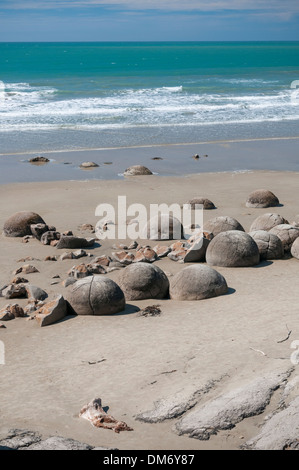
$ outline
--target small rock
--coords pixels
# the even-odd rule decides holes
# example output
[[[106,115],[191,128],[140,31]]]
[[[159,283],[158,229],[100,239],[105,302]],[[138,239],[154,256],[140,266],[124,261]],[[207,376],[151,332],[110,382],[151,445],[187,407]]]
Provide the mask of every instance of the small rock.
[[[89,231],[94,232],[95,230],[94,226],[91,224],[81,224],[83,225],[79,226],[79,229],[82,231]]]
[[[34,266],[30,265],[23,265],[23,266],[16,270],[14,273],[16,275],[20,273],[29,274],[35,273],[39,273],[39,271]]]
[[[80,168],[84,169],[95,168],[100,166],[94,162],[83,162],[82,164],[81,162]]]
[[[9,305],[5,306],[1,311],[0,309],[0,320],[3,321],[8,321],[15,318],[21,317],[25,317],[24,309],[17,304],[11,304],[13,305]]]
[[[45,259],[45,261],[57,261],[57,257],[55,256],[47,256]]]
[[[43,234],[49,231],[56,231],[56,228],[54,227],[50,227],[46,224],[42,224],[41,223],[37,224],[32,224],[30,227],[32,235],[37,239],[40,240]]]
[[[59,240],[61,236],[60,232],[54,231],[48,231],[44,233],[43,234],[40,240],[42,244],[46,245],[50,245],[52,241],[54,241]]]
[[[63,296],[59,295],[55,300],[50,302],[46,304],[38,310],[35,317],[38,323],[41,327],[50,325],[59,321],[63,319],[67,314],[67,304]]]
[[[39,301],[45,300],[48,296],[48,294],[42,289],[38,287],[31,285],[27,285],[29,286],[25,286],[26,291],[28,299],[30,300]]]
[[[187,251],[186,249],[180,249],[182,250],[172,251],[166,256],[170,259],[174,261],[183,261],[186,255]]]
[[[128,253],[125,251],[122,251],[118,252],[112,252],[111,256],[114,260],[123,264],[124,265],[128,265],[132,263],[133,262],[135,258],[134,254],[130,253]]]
[[[7,299],[19,298],[23,298],[27,296],[27,292],[25,286],[21,284],[12,284],[2,291],[2,296],[6,298]]]
[[[156,253],[159,258],[161,258],[165,257],[171,252],[171,248],[167,246],[160,245],[156,245],[153,249]]]
[[[124,171],[124,176],[130,176],[147,175],[151,175],[153,174],[147,167],[139,165],[135,165],[128,168]]]
[[[42,156],[36,156],[38,157],[34,157],[29,160],[30,163],[47,163],[51,161],[47,158]]]
[[[133,262],[146,262],[150,263],[154,262],[157,258],[157,255],[155,251],[150,248],[146,247],[145,248],[141,248],[141,249],[137,251]]]
[[[133,429],[128,426],[125,422],[116,420],[113,416],[107,414],[102,407],[102,403],[100,398],[93,400],[81,409],[79,416],[90,421],[92,425],[98,428],[103,428],[115,430],[113,431],[117,433],[121,431],[132,431]]]
[[[86,251],[82,250],[84,249],[79,249],[81,250],[78,250],[72,253],[73,254],[73,258],[76,259],[83,258],[81,257],[86,257],[87,255]]]
[[[77,279],[75,277],[71,277],[71,276],[69,277],[65,280],[62,282],[62,284],[65,288],[69,286],[75,284],[73,283],[77,282]]]
[[[137,248],[138,244],[136,240],[134,240],[128,247],[129,250],[132,250]]]
[[[82,265],[73,266],[69,272],[68,270],[68,276],[73,277],[76,279],[81,279],[90,275],[90,272],[88,268],[85,264],[80,264]]]
[[[62,236],[59,241],[60,242],[56,245],[57,249],[71,249],[82,248],[91,247],[93,246],[95,242],[95,238],[91,238],[87,239],[73,236]]]
[[[96,258],[95,258],[94,262],[103,266],[109,266],[109,265],[111,261],[111,260],[108,256],[104,255],[100,256]]]
[[[16,277],[15,277],[11,280],[10,284],[21,284],[30,282],[26,279],[18,276]]]
[[[74,258],[73,253],[74,252],[66,252],[62,254],[59,259],[62,261],[65,260],[69,259],[73,259]]]

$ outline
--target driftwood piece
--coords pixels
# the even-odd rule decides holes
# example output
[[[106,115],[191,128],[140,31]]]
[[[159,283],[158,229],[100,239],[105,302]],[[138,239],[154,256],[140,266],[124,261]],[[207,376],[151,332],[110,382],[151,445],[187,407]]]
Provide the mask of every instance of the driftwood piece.
[[[79,416],[90,421],[94,427],[109,429],[114,430],[117,434],[121,431],[132,431],[133,429],[128,426],[125,422],[117,420],[112,416],[108,414],[103,410],[102,406],[102,402],[100,398],[92,400],[89,404],[85,405],[80,411]]]

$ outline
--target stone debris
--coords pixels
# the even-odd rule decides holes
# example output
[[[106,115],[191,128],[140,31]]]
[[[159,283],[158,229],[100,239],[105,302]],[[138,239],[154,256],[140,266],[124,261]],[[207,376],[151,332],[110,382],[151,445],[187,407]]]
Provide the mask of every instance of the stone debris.
[[[46,224],[38,223],[40,224],[33,224],[30,226],[31,232],[34,237],[39,240],[41,240],[42,235],[47,232],[51,231],[56,232],[56,228],[51,226],[49,226]]]
[[[161,313],[160,305],[151,305],[153,306],[148,306],[143,309],[139,311],[138,316],[148,317],[148,316],[152,317],[155,316],[159,316]]]
[[[3,308],[0,311],[0,321],[7,321],[20,317],[25,317],[26,315],[22,307],[21,307],[17,304],[13,304],[11,305],[7,305]]]
[[[73,236],[66,236],[62,235],[59,241],[56,246],[57,249],[75,249],[91,247],[95,244],[95,238],[87,238],[89,239]]]
[[[53,246],[53,242],[57,242],[60,238],[61,237],[61,233],[57,231],[55,231],[51,230],[53,231],[48,231],[42,234],[41,239],[40,238],[41,243],[45,245],[49,245]]]
[[[39,271],[34,266],[30,265],[23,265],[23,266],[17,269],[13,272],[13,275],[17,275],[21,273],[28,274],[35,273],[39,273]]]
[[[2,291],[2,296],[6,298],[7,299],[22,298],[26,298],[27,296],[27,292],[25,286],[22,284],[11,284],[3,290]]]
[[[59,295],[56,299],[52,301],[47,303],[36,311],[35,317],[38,323],[42,327],[47,326],[57,322],[63,319],[68,313],[67,304],[63,296]]]
[[[79,417],[89,420],[93,426],[100,428],[110,429],[117,433],[124,431],[132,431],[134,430],[124,422],[116,419],[112,416],[108,414],[103,410],[102,406],[102,402],[100,398],[96,398],[82,408],[79,414]]]

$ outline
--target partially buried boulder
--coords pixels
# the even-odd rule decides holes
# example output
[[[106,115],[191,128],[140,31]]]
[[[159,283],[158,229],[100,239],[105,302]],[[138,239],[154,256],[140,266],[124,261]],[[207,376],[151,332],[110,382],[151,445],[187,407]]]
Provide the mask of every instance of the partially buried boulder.
[[[128,168],[124,171],[124,176],[133,176],[146,175],[150,175],[154,174],[146,167],[141,165],[135,165]]]
[[[155,265],[143,262],[139,262],[128,266],[119,272],[117,279],[119,285],[123,291],[127,300],[156,299],[163,299],[168,295],[169,283],[167,276],[160,268]]]
[[[172,278],[170,285],[170,298],[177,300],[200,300],[218,296],[227,293],[228,287],[225,278],[219,273],[216,270],[205,265],[192,265],[183,269]]]
[[[246,207],[253,208],[264,208],[278,206],[279,204],[279,200],[271,191],[264,189],[260,189],[254,191],[250,193],[246,201]]]
[[[8,219],[6,221],[4,225],[3,232],[6,237],[23,237],[31,234],[31,225],[36,224],[45,224],[44,220],[36,213],[27,211],[18,212],[13,215]]]
[[[245,231],[241,224],[234,218],[229,216],[218,216],[207,221],[204,225],[203,231],[210,232],[215,236],[222,232],[234,230],[242,231],[244,232]]]
[[[278,214],[274,213],[266,213],[256,218],[253,222],[251,226],[249,231],[251,232],[261,230],[269,231],[270,230],[275,226],[282,224],[288,224],[288,221]]]
[[[165,240],[180,239],[184,238],[184,229],[179,219],[175,217],[171,214],[166,213],[164,214],[160,214],[149,219],[145,226],[143,228],[141,234],[141,239],[161,240]]]
[[[64,236],[62,235],[59,240],[58,244],[56,246],[57,249],[73,249],[91,247],[93,246],[95,242],[95,238],[91,238],[87,239],[73,236]]]
[[[284,253],[284,249],[281,240],[274,234],[264,230],[256,230],[258,231],[253,231],[248,234],[253,238],[256,243],[258,247],[261,259],[271,260],[276,259],[281,259]]]
[[[270,233],[272,233],[278,236],[282,242],[285,252],[290,252],[292,245],[296,239],[297,238],[299,237],[299,227],[296,227],[289,224],[282,224],[274,227],[270,230]]]
[[[203,197],[196,197],[187,201],[185,204],[189,204],[191,205],[191,209],[195,209],[196,205],[202,205],[204,210],[211,210],[216,208],[213,202],[207,198]]]
[[[101,275],[96,275],[91,277],[87,277],[76,282],[73,286],[68,300],[75,313],[79,315],[106,315],[118,313],[125,309],[125,297],[121,288],[112,280]]]
[[[206,260],[208,264],[213,266],[234,267],[240,267],[253,266],[258,264],[260,260],[260,256],[258,246],[251,236],[244,232],[233,230],[220,233],[211,241],[207,249],[206,256]]]

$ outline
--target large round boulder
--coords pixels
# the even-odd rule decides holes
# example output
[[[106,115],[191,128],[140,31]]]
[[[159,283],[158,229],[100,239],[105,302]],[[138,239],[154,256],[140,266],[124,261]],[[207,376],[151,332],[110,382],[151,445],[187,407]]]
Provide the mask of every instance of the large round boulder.
[[[276,259],[281,259],[284,254],[284,250],[283,245],[280,239],[274,234],[264,230],[256,230],[258,231],[253,231],[248,234],[253,238],[256,243],[258,247],[261,259],[271,260]]]
[[[273,227],[270,231],[270,233],[272,233],[278,236],[282,242],[284,249],[285,252],[289,252],[293,243],[299,236],[299,227],[296,227],[289,224],[283,224]]]
[[[235,230],[222,232],[212,239],[207,249],[206,256],[206,260],[208,264],[213,266],[234,267],[240,267],[253,266],[258,264],[260,260],[260,256],[258,246],[251,236],[244,232]]]
[[[185,204],[189,204],[191,205],[191,209],[195,209],[195,205],[202,205],[204,210],[211,210],[216,208],[213,202],[207,198],[203,197],[196,197],[187,201]]]
[[[166,213],[164,214],[160,214],[149,219],[146,224],[143,228],[141,234],[141,239],[162,240],[167,240],[180,239],[184,238],[184,229],[179,219],[175,217],[171,214]]]
[[[170,285],[170,298],[176,300],[198,300],[205,299],[222,295],[227,292],[228,288],[225,278],[219,273],[216,270],[205,265],[192,265],[183,269],[172,278]]]
[[[204,225],[203,230],[207,232],[212,232],[214,236],[215,236],[222,232],[234,230],[242,231],[244,232],[245,231],[241,224],[234,218],[227,216],[218,216],[207,221]]]
[[[44,220],[36,213],[28,211],[21,211],[23,212],[18,212],[14,214],[8,219],[6,221],[4,225],[3,231],[5,236],[10,237],[23,237],[32,234],[31,229],[31,225],[40,224],[45,224]]]
[[[123,292],[116,282],[102,275],[95,275],[77,281],[72,287],[69,298],[69,302],[74,311],[78,315],[108,315],[117,313],[123,311],[125,308],[125,297]]]
[[[123,269],[118,273],[117,282],[123,291],[127,300],[158,299],[163,299],[168,295],[169,289],[169,282],[165,273],[157,266],[143,262],[129,265]]]
[[[293,243],[291,249],[291,253],[293,257],[299,259],[299,237],[297,237],[295,241]]]
[[[262,230],[265,231],[269,231],[275,226],[282,224],[288,224],[288,221],[281,216],[281,215],[274,213],[265,213],[254,220],[250,228],[250,232]]]
[[[128,168],[124,171],[124,176],[133,176],[146,175],[150,175],[154,174],[146,167],[141,165],[135,165]]]
[[[250,193],[246,201],[246,207],[255,208],[264,208],[278,206],[279,204],[279,200],[271,191],[264,189],[260,189],[254,191]]]

